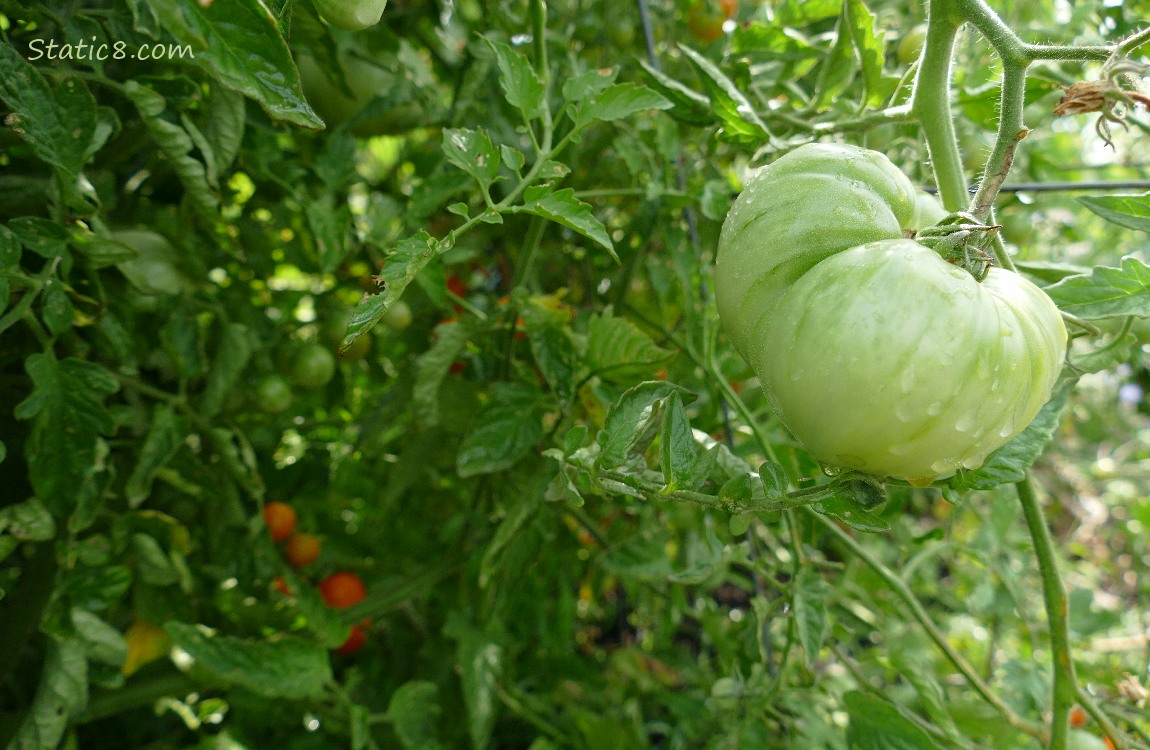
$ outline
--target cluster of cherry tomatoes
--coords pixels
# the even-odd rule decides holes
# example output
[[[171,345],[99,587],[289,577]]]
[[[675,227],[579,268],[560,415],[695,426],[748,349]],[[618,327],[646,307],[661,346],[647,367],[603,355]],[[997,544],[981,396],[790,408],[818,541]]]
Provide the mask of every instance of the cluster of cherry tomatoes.
[[[318,559],[321,549],[321,540],[313,535],[296,531],[298,521],[297,514],[291,506],[282,502],[270,502],[264,505],[263,517],[272,541],[282,545],[283,556],[292,567],[299,569],[309,566]],[[317,588],[327,606],[336,609],[344,609],[363,601],[366,596],[366,586],[360,577],[353,572],[339,571],[328,575],[319,581]],[[347,655],[354,654],[362,648],[366,641],[366,630],[371,624],[366,620],[361,623],[352,625],[348,636],[344,643],[334,650],[338,653]],[[276,590],[285,595],[291,595],[291,590],[284,578],[277,576],[273,584]]]

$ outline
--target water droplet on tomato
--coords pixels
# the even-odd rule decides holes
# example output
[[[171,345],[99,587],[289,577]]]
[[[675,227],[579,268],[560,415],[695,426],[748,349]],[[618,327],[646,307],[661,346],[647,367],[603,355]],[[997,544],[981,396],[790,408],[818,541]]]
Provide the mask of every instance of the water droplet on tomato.
[[[900,384],[901,388],[904,393],[909,393],[913,390],[915,383],[915,370],[914,365],[912,362],[903,372],[900,379]]]
[[[821,467],[824,474],[829,477],[833,477],[837,476],[842,473],[842,468],[840,467],[828,465],[825,465]]]
[[[996,378],[992,381],[990,388],[991,392],[997,392],[1001,385],[1000,379]]]
[[[931,470],[937,474],[948,473],[954,469],[957,462],[955,459],[951,458],[937,460],[931,464]]]
[[[928,406],[927,413],[930,416],[936,416],[940,414],[943,408],[943,401],[935,401]]]
[[[888,449],[891,454],[897,456],[904,456],[908,454],[913,447],[913,443],[909,442],[893,445]]]
[[[797,382],[803,378],[804,374],[804,370],[800,368],[795,370],[791,374],[791,379],[793,382]]]
[[[974,419],[972,415],[968,414],[963,414],[957,421],[955,425],[955,429],[957,432],[964,433],[971,431],[974,426]]]
[[[915,416],[915,410],[909,403],[901,402],[895,406],[895,414],[899,421],[906,423],[912,421]]]
[[[907,480],[910,485],[917,488],[925,488],[932,485],[935,477],[931,477],[908,477]]]

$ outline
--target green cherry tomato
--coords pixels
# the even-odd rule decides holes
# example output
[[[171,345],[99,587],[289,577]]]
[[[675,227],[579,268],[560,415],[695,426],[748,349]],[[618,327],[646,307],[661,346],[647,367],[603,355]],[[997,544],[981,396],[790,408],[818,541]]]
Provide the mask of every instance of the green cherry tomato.
[[[281,375],[266,375],[257,383],[255,392],[258,408],[268,414],[274,414],[282,412],[289,407],[293,399],[293,393],[292,386]]]
[[[982,282],[912,239],[916,221],[938,214],[938,207],[921,208],[912,183],[882,154],[853,147],[811,143],[782,157],[752,177],[726,217],[719,240],[715,285],[720,318],[735,347],[754,369],[775,412],[796,438],[822,464],[904,479],[922,487],[961,468],[976,468],[992,452],[1023,430],[1050,396],[1065,357],[1066,333],[1059,311],[1042,290],[1020,276],[994,267]]]
[[[350,345],[339,352],[341,360],[348,362],[355,362],[364,359],[370,351],[372,347],[372,336],[370,332],[365,332],[356,337]]]
[[[897,58],[900,64],[908,65],[918,60],[925,43],[926,35],[926,24],[919,24],[912,28],[899,42],[897,49]]]
[[[323,19],[336,28],[352,31],[359,31],[370,27],[378,23],[386,6],[387,0],[314,0],[315,7]]]
[[[396,331],[401,331],[409,327],[413,319],[413,315],[410,306],[405,302],[400,300],[395,302],[383,316],[382,321],[389,329]]]
[[[310,344],[299,350],[292,361],[292,380],[298,385],[308,389],[321,388],[331,381],[336,369],[336,359],[330,350],[319,344]]]
[[[305,98],[330,128],[334,128],[352,119],[376,97],[388,95],[397,84],[396,73],[353,54],[341,54],[339,60],[347,84],[353,96],[349,97],[342,91],[332,76],[310,55],[300,54],[296,61]],[[358,120],[351,126],[351,131],[358,136],[367,137],[404,133],[425,122],[426,112],[417,102],[407,102],[385,110],[378,114]]]

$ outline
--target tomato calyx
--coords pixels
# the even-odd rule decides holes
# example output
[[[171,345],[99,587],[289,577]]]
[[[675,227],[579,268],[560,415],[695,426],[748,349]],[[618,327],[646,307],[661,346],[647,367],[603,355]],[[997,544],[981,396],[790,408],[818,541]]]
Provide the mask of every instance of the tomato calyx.
[[[962,267],[980,282],[984,280],[994,264],[994,256],[987,251],[995,233],[1001,230],[1001,225],[986,225],[968,212],[957,212],[949,215],[936,225],[919,231],[914,236],[915,241],[934,250],[947,262]]]

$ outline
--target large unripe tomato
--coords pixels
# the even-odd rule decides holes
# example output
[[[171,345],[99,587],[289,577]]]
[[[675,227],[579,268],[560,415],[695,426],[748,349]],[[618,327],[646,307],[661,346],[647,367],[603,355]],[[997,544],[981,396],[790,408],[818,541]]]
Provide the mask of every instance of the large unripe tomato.
[[[340,53],[339,62],[352,96],[347,96],[340,88],[333,77],[310,55],[300,54],[296,60],[305,97],[328,127],[334,128],[350,120],[358,114],[377,96],[388,96],[397,85],[397,74],[370,61],[348,53]],[[373,116],[359,119],[352,124],[351,132],[362,137],[366,137],[404,133],[423,123],[428,116],[418,102],[405,102]]]
[[[314,0],[315,7],[325,21],[337,28],[353,31],[365,29],[378,23],[387,4],[387,0]]]
[[[993,268],[982,282],[911,238],[916,220],[938,212],[920,207],[909,180],[881,154],[851,147],[824,144],[800,147],[755,175],[728,214],[720,240],[715,274],[719,314],[734,345],[755,370],[774,410],[803,446],[825,465],[902,478],[921,485],[982,463],[987,455],[1023,430],[1048,399],[1065,355],[1066,332],[1057,308],[1041,290],[1017,274]]]

